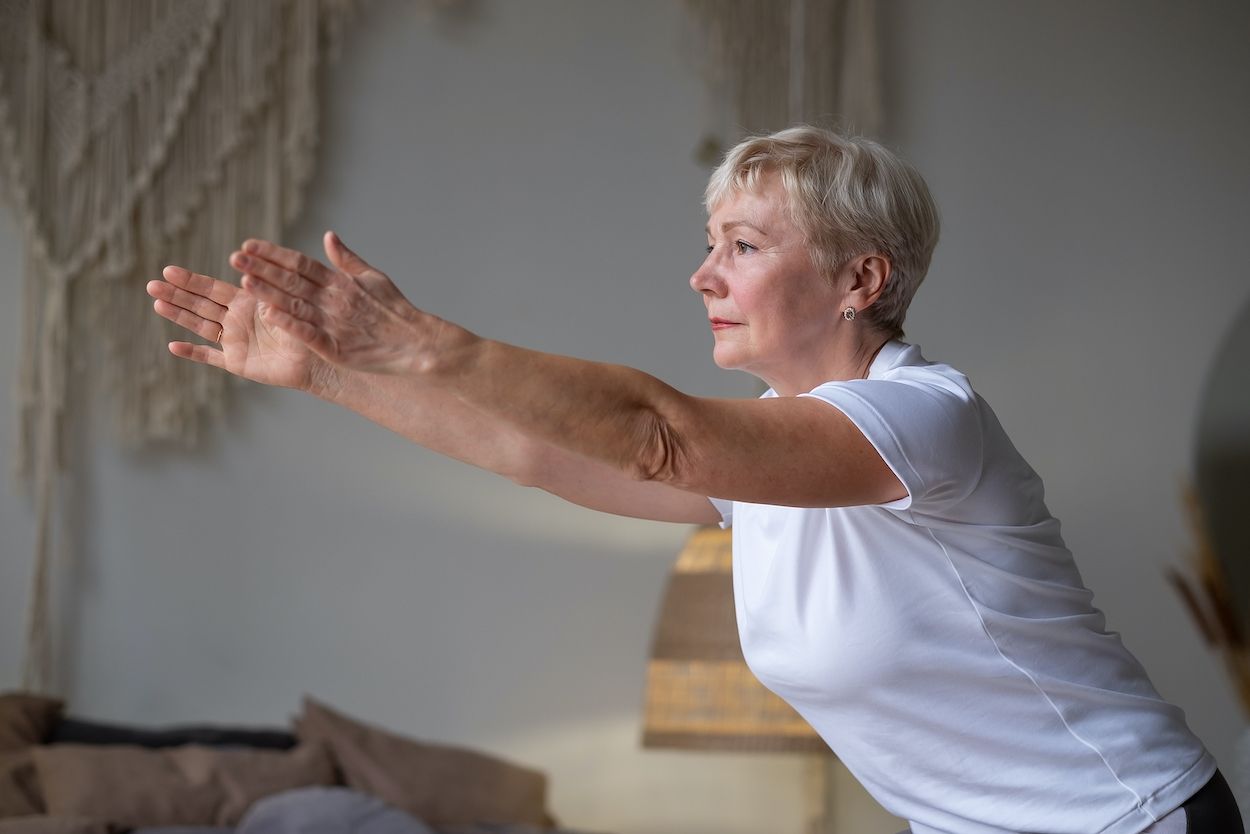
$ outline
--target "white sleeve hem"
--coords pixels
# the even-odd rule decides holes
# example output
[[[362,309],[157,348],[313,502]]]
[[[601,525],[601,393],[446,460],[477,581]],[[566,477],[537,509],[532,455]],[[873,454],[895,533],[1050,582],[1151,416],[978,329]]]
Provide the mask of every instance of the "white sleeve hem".
[[[924,484],[919,474],[903,452],[900,444],[891,427],[880,415],[872,404],[846,387],[838,387],[837,391],[841,396],[836,397],[829,396],[830,391],[804,393],[799,395],[823,401],[842,412],[866,438],[903,486],[907,494],[898,500],[872,505],[886,509],[905,510],[910,508],[915,497],[924,494]]]
[[[733,502],[729,500],[711,497],[709,495],[708,500],[722,516],[722,520],[719,525],[721,529],[728,529],[732,526],[733,510]]]

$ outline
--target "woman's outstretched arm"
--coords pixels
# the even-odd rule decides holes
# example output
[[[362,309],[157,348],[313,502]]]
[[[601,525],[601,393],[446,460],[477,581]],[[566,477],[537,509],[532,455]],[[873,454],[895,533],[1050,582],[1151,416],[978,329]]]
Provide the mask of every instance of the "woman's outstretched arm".
[[[348,250],[333,233],[326,233],[325,248],[334,268],[269,242],[252,240],[232,256],[232,266],[244,273],[241,286],[268,304],[262,319],[310,348],[334,366],[405,379],[408,396],[429,390],[509,426],[523,436],[581,459],[591,459],[629,482],[665,486],[680,493],[795,506],[844,506],[887,502],[904,496],[905,488],[856,426],[839,411],[806,397],[742,401],[690,397],[635,369],[532,351],[483,338],[411,305],[385,275]]]
[[[441,389],[419,385],[403,375],[369,373],[331,364],[301,341],[267,322],[266,305],[253,293],[232,284],[176,267],[167,267],[162,280],[147,284],[157,313],[208,340],[220,340],[218,347],[182,342],[171,342],[170,349],[176,356],[214,366],[256,382],[302,390],[345,407],[417,443],[442,454],[501,475],[523,485],[536,486],[582,506],[626,516],[687,523],[715,523],[720,517],[705,497],[664,485],[633,481],[606,465],[528,435],[505,421],[482,412]]]
[[[578,505],[614,514],[661,521],[707,524],[720,522],[720,515],[705,497],[664,484],[632,480],[610,466],[522,432],[516,426],[472,407],[443,390],[420,384],[403,375],[366,373],[330,368],[312,394],[345,407],[429,449],[501,475],[521,485],[538,487]]]

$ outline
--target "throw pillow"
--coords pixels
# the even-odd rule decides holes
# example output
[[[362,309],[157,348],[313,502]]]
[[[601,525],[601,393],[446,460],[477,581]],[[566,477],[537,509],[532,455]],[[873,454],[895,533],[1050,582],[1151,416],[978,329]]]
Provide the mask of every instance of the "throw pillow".
[[[253,802],[267,795],[295,787],[333,784],[333,765],[326,750],[318,745],[304,745],[288,752],[191,746],[154,750],[130,746],[52,745],[34,749],[34,759],[49,816],[78,816],[101,820],[123,828],[183,825],[208,825],[227,826],[236,824]]]
[[[523,823],[547,828],[551,822],[545,806],[546,775],[475,751],[457,747],[420,742],[359,721],[306,697],[302,716],[296,722],[296,735],[304,742],[322,742],[330,748],[348,787],[373,795],[433,826],[484,822]]]
[[[28,748],[27,750],[0,751],[0,818],[19,817],[44,813],[43,805],[32,756]]]
[[[29,693],[9,692],[0,695],[0,750],[22,749],[29,746],[43,743],[60,717],[63,706],[63,701]]]

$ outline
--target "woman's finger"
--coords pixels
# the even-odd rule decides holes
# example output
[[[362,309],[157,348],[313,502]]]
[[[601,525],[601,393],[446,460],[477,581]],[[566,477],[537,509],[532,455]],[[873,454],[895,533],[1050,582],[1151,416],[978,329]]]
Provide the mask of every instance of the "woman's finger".
[[[263,311],[262,315],[266,322],[275,326],[303,342],[323,356],[333,360],[337,354],[337,350],[333,340],[320,328],[307,321],[297,318],[275,307],[270,306]]]
[[[361,276],[380,273],[355,252],[345,245],[339,236],[334,231],[327,231],[324,235],[323,243],[327,256],[333,265],[350,275]]]
[[[294,318],[319,325],[323,323],[323,317],[319,308],[313,303],[291,295],[249,273],[242,275],[241,285],[262,301]]]
[[[295,273],[321,286],[327,286],[333,281],[334,273],[318,261],[305,255],[301,252],[276,245],[268,241],[253,239],[248,239],[241,248],[245,254],[268,261],[282,268]]]
[[[194,313],[206,319],[219,322],[223,320],[228,308],[202,296],[183,290],[167,281],[149,281],[146,287],[148,294],[155,299],[161,300]]]
[[[166,281],[193,294],[201,296],[223,306],[228,305],[237,293],[237,288],[230,284],[202,274],[192,272],[179,266],[171,265],[165,267],[162,274]]]
[[[316,292],[323,287],[300,275],[263,258],[249,256],[242,252],[234,252],[230,259],[231,265],[240,272],[252,275],[290,295],[311,300]]]
[[[203,345],[175,341],[169,343],[169,349],[172,354],[181,358],[223,369],[227,369],[224,355],[222,351]]]
[[[207,319],[192,312],[163,300],[157,299],[154,303],[154,308],[158,315],[169,320],[208,341],[216,341],[224,331],[220,322]]]

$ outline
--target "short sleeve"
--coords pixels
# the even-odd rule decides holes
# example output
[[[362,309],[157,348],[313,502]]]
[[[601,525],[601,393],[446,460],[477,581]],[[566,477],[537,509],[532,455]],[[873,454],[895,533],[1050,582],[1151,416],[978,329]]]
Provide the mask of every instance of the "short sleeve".
[[[722,520],[719,526],[723,529],[727,529],[732,526],[733,512],[733,502],[729,500],[711,497],[708,500],[722,516]]]
[[[827,402],[845,414],[861,431],[906,488],[908,495],[882,506],[893,510],[946,505],[970,494],[980,479],[983,456],[983,442],[979,402],[974,393],[954,385],[912,380],[872,379],[825,383],[804,395]]]

